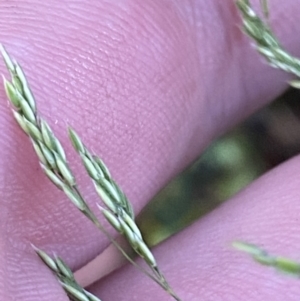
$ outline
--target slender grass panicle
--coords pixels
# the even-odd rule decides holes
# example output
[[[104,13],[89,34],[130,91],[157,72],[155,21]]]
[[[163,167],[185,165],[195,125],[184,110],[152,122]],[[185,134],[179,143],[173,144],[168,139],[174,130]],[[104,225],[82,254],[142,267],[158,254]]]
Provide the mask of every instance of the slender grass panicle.
[[[79,285],[76,281],[72,272],[62,259],[56,256],[53,259],[43,251],[39,249],[34,246],[32,246],[37,254],[41,259],[56,275],[59,281],[59,282],[66,292],[71,300],[80,301],[102,301],[97,297],[88,292]]]
[[[143,239],[140,231],[134,220],[134,213],[131,205],[125,195],[112,178],[107,168],[102,160],[96,156],[91,154],[73,129],[69,128],[69,135],[72,142],[73,146],[80,156],[87,172],[93,182],[96,191],[108,209],[105,209],[100,206],[99,207],[104,216],[107,220],[119,233],[124,235],[134,250],[157,272],[157,265],[153,255],[145,243]],[[161,277],[161,272],[159,276]]]
[[[112,237],[102,225],[81,194],[72,171],[68,163],[64,149],[47,122],[38,115],[36,103],[24,73],[18,63],[11,59],[5,48],[1,44],[0,51],[11,77],[11,82],[3,77],[4,85],[7,96],[10,101],[14,117],[21,128],[29,137],[39,160],[40,165],[45,174],[54,185],[61,190],[78,209],[99,229],[105,234],[128,261],[157,283],[176,300],[180,300],[170,286],[161,272],[151,251],[143,240],[142,235],[134,220],[134,213],[131,205],[126,196],[114,180],[104,162],[98,157],[90,153],[75,131],[69,128],[69,136],[74,148],[79,155],[85,168],[106,208],[99,207],[105,219],[121,234],[125,237],[133,249],[144,261],[150,267],[150,271],[137,264]],[[85,301],[95,301],[99,299],[86,291],[75,281],[73,274],[61,258],[56,256],[52,258],[43,251],[35,247],[33,248],[43,261],[56,275],[60,283],[72,300]]]
[[[238,0],[236,3],[242,15],[243,29],[246,34],[255,42],[257,51],[266,58],[269,63],[272,67],[277,68],[297,76],[300,77],[300,59],[297,58],[288,53],[281,45],[278,40],[273,33],[267,22],[261,19],[252,8],[249,0]],[[269,12],[268,5],[266,0],[261,0],[262,6],[263,11],[265,16],[269,16]],[[291,84],[295,85],[294,80]]]
[[[269,26],[267,22],[258,17],[258,16],[252,8],[249,0],[238,0],[236,3],[242,15],[243,27],[245,33],[255,42],[257,51],[263,56],[264,56],[272,67],[283,70],[296,76],[296,78],[288,83],[296,89],[300,89],[300,59],[293,56],[282,47]],[[292,275],[300,276],[300,262],[295,261],[286,257],[270,255],[268,252],[253,244],[238,241],[233,243],[233,247],[250,255],[257,262],[264,265],[273,267],[279,271],[283,271]],[[269,15],[268,0],[261,0],[262,12],[267,19]]]
[[[291,275],[299,277],[300,275],[300,263],[294,260],[285,257],[272,255],[265,250],[255,245],[239,241],[233,242],[233,247],[240,251],[244,252],[248,254],[257,262],[263,265],[269,266],[274,268],[279,271],[287,273]]]
[[[37,109],[36,102],[25,75],[19,64],[10,57],[4,47],[0,44],[0,51],[11,77],[10,81],[3,77],[4,87],[11,106],[13,115],[22,130],[28,135],[43,171],[50,181],[68,197],[78,210],[82,213],[100,230],[109,238],[112,243],[124,256],[129,262],[157,283],[176,300],[181,300],[170,286],[160,270],[153,254],[146,244],[136,223],[133,209],[125,194],[114,180],[104,162],[97,156],[91,153],[74,130],[69,127],[69,137],[74,148],[78,154],[104,206],[98,205],[99,209],[103,216],[118,233],[124,236],[129,244],[139,257],[148,265],[147,269],[136,263],[107,231],[100,222],[95,213],[91,210],[80,191],[73,173],[68,163],[64,149],[47,122],[39,116]],[[261,20],[251,7],[249,0],[238,0],[236,3],[242,15],[243,27],[244,31],[255,43],[257,51],[266,58],[270,65],[300,77],[300,60],[289,54],[280,44],[270,28],[267,21]],[[55,274],[64,289],[71,300],[80,301],[99,301],[100,299],[88,292],[77,283],[71,270],[59,256],[52,257],[43,251],[33,246],[34,250],[41,259]],[[271,255],[257,246],[246,243],[236,242],[234,247],[249,254],[258,262],[292,274],[300,275],[300,264],[290,259]],[[261,0],[263,15],[268,19],[269,11],[267,0]],[[293,86],[300,89],[300,79],[289,82]]]

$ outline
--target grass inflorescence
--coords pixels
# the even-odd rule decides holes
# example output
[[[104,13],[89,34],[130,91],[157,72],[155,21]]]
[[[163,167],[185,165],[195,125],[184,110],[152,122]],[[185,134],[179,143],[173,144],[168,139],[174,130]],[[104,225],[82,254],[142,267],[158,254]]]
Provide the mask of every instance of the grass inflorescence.
[[[104,233],[126,258],[131,263],[157,283],[173,297],[177,300],[180,300],[168,283],[159,268],[153,254],[144,241],[141,233],[134,220],[135,216],[131,204],[121,189],[113,179],[107,167],[99,157],[91,153],[83,143],[81,139],[73,129],[69,128],[69,137],[74,148],[80,157],[85,168],[94,185],[96,191],[106,207],[98,206],[104,217],[119,233],[123,235],[136,254],[150,267],[150,271],[137,264],[124,250],[105,229],[95,214],[88,205],[80,191],[73,173],[68,163],[64,149],[47,122],[39,116],[35,100],[23,70],[17,62],[13,61],[3,46],[0,46],[0,51],[11,77],[10,81],[3,77],[5,90],[11,105],[13,114],[21,129],[28,135],[39,160],[40,165],[45,174],[54,185],[63,192],[76,207],[81,212],[99,229]],[[39,248],[33,248],[44,262],[56,275],[60,283],[72,300],[87,301],[94,301],[99,299],[86,291],[75,281],[73,274],[64,262],[58,257],[52,258]]]
[[[71,300],[80,301],[102,301],[97,297],[90,293],[83,288],[77,283],[73,274],[71,270],[67,265],[61,258],[57,256],[51,257],[44,251],[39,249],[34,246],[32,246],[36,253],[47,266],[55,273],[57,278],[58,278],[59,282]]]
[[[270,27],[267,19],[269,16],[268,0],[261,0],[261,6],[265,20],[259,17],[257,13],[252,8],[249,0],[238,0],[236,3],[241,13],[243,24],[243,31],[255,42],[255,46],[258,52],[264,57],[272,67],[285,71],[297,77],[288,83],[295,88],[300,89],[300,59],[291,55],[280,43]],[[272,255],[256,245],[238,241],[232,244],[235,248],[248,254],[257,262],[264,265],[273,267],[276,269],[300,277],[300,263],[291,259],[285,257]]]
[[[296,261],[286,257],[273,255],[256,245],[247,243],[245,242],[237,241],[233,243],[234,248],[245,253],[249,255],[257,262],[263,265],[275,268],[276,270],[287,273],[291,275],[299,277],[300,275],[300,263]]]
[[[265,57],[271,66],[282,70],[292,74],[300,78],[300,59],[293,56],[281,45],[271,29],[267,21],[260,18],[252,8],[249,0],[238,0],[236,3],[242,15],[243,29],[246,34],[255,42],[255,46],[258,52]],[[262,1],[262,7],[265,16],[269,14],[269,11],[266,0]],[[296,83],[294,81],[290,83],[293,85]]]
[[[120,234],[124,236],[134,251],[151,269],[146,269],[135,262],[103,227],[96,214],[91,210],[80,191],[73,173],[68,163],[64,149],[47,122],[39,116],[35,99],[22,69],[16,61],[12,60],[4,47],[0,45],[0,51],[11,77],[10,81],[3,77],[5,90],[11,105],[13,116],[21,128],[29,137],[42,169],[51,182],[66,195],[79,211],[85,215],[95,226],[103,232],[127,259],[131,263],[157,283],[175,299],[180,300],[170,286],[160,270],[153,254],[146,244],[138,227],[135,222],[135,216],[132,206],[124,193],[112,177],[107,167],[102,160],[88,149],[74,129],[69,128],[69,137],[85,168],[88,175],[91,179],[97,193],[103,202],[105,207],[98,205],[100,211],[108,222]],[[258,52],[263,55],[271,66],[285,71],[300,78],[300,60],[287,52],[272,32],[268,21],[269,9],[267,0],[261,0],[262,9],[265,20],[259,17],[252,8],[249,0],[238,0],[236,4],[242,15],[243,27],[244,32],[255,42],[255,46]],[[71,300],[84,301],[99,301],[100,299],[88,292],[77,283],[71,270],[61,258],[57,256],[52,257],[40,249],[33,247],[35,251],[42,260],[54,273]],[[263,249],[249,243],[235,242],[234,247],[249,254],[259,263],[296,275],[300,275],[300,263],[287,258],[271,255]],[[300,89],[300,79],[290,81],[292,86]]]

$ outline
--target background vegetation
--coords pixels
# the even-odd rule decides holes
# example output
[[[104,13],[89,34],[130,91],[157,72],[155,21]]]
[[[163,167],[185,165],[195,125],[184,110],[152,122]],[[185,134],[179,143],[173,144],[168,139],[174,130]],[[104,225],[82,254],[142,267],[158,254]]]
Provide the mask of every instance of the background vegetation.
[[[139,224],[149,245],[154,245],[178,231],[202,216],[208,213],[263,173],[300,152],[300,91],[291,88],[270,105],[259,111],[243,123],[235,128],[227,134],[214,142],[198,160],[187,170],[177,177],[158,194],[148,206],[143,216],[139,220]]]

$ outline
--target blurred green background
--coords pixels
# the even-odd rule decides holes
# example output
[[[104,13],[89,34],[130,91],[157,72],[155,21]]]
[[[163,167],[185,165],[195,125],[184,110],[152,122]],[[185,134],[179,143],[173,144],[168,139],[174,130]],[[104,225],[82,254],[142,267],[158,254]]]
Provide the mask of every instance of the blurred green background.
[[[172,235],[215,208],[263,173],[300,152],[300,90],[289,89],[269,106],[261,110],[224,136],[214,142],[198,160],[187,170],[177,177],[160,192],[147,207],[138,218],[138,222],[146,240],[149,245],[154,245]]]

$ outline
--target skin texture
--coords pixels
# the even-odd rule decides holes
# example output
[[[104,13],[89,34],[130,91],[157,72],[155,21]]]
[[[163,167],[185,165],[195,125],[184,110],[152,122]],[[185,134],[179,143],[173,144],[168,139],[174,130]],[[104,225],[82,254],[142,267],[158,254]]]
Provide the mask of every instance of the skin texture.
[[[83,192],[94,210],[97,198],[75,154],[67,142],[66,127],[69,123],[77,130],[89,147],[102,157],[138,212],[165,183],[198,155],[215,138],[267,103],[286,88],[287,75],[272,69],[262,62],[240,30],[240,20],[232,0],[190,1],[153,0],[149,1],[126,0],[122,1],[70,1],[2,0],[0,4],[0,40],[24,68],[37,101],[40,112],[50,123],[58,137],[63,141]],[[297,280],[284,277],[255,264],[229,247],[231,241],[238,238],[263,244],[275,252],[296,258],[300,243],[297,235],[299,226],[299,176],[300,161],[298,156],[259,179],[219,209],[154,250],[161,268],[183,300],[240,300],[242,295],[245,300],[299,300],[300,288]],[[1,202],[0,223],[0,300],[61,301],[68,300],[51,273],[38,259],[31,248],[29,242],[47,251],[57,253],[75,269],[85,264],[107,247],[108,242],[66,199],[43,175],[29,142],[14,121],[6,101],[4,90],[0,86]],[[92,290],[104,300],[167,300],[171,299],[157,285],[128,266],[95,285]],[[300,30],[297,17],[300,13],[300,0],[272,0],[271,5],[271,22],[281,41],[295,54],[300,53]],[[0,67],[1,73],[5,73],[4,63]]]

